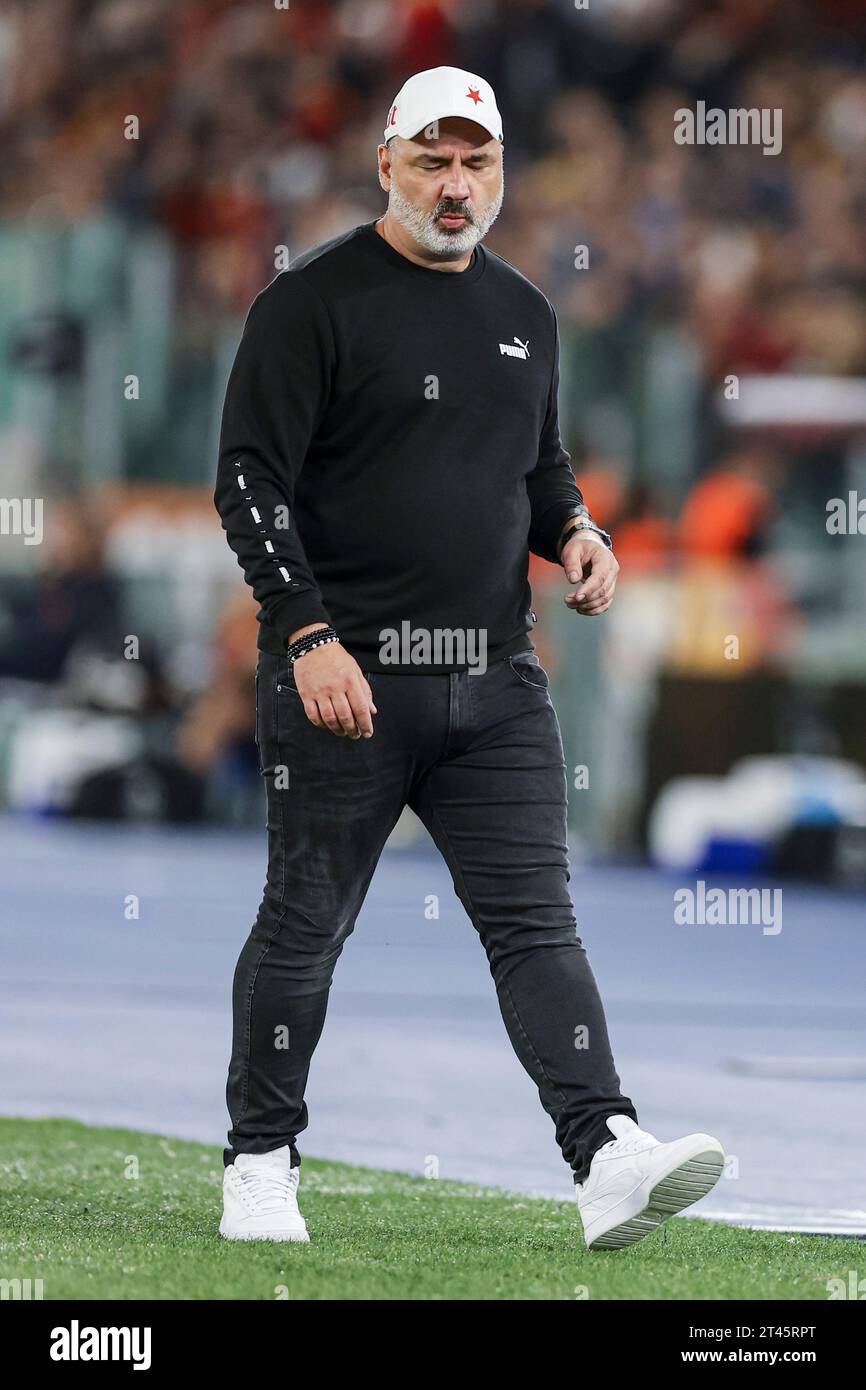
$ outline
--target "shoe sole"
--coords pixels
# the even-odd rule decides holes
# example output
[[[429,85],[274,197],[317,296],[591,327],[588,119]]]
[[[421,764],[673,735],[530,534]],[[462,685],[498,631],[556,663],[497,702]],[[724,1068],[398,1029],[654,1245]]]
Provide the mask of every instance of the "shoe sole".
[[[310,1239],[308,1232],[299,1233],[277,1232],[238,1232],[228,1233],[220,1224],[219,1233],[222,1238],[232,1241],[259,1241],[309,1243]]]
[[[701,1151],[675,1167],[658,1181],[650,1191],[646,1201],[636,1213],[588,1241],[588,1250],[617,1249],[634,1244],[649,1235],[668,1219],[702,1198],[713,1188],[721,1175],[724,1165],[724,1154],[717,1149]]]

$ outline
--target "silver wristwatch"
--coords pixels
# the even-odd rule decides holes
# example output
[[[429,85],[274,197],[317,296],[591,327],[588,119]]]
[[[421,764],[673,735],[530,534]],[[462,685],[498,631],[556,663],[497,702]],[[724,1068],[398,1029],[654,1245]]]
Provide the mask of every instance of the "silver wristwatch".
[[[597,534],[608,549],[612,550],[612,541],[610,535],[593,521],[588,512],[583,511],[574,513],[574,523],[564,535],[558,546],[558,556],[560,557],[565,546],[574,535],[581,531],[589,531]]]

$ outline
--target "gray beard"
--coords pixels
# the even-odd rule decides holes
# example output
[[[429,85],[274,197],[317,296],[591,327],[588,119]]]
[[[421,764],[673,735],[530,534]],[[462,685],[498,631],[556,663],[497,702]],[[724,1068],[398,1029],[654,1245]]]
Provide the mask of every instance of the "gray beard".
[[[474,220],[461,229],[449,232],[437,227],[435,219],[436,209],[431,213],[420,210],[403,196],[397,186],[393,171],[389,196],[389,211],[416,242],[441,259],[458,259],[470,252],[484,238],[500,212],[504,196],[504,180],[498,196],[481,217],[472,212]]]

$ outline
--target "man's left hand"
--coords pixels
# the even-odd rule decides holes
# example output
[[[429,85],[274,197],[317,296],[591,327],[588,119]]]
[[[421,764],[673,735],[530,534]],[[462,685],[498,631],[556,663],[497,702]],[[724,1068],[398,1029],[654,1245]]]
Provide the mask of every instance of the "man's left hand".
[[[612,604],[619,568],[617,560],[601,539],[591,532],[577,534],[565,545],[560,558],[568,581],[577,587],[565,596],[564,603],[579,614],[586,616],[597,616],[605,612]]]

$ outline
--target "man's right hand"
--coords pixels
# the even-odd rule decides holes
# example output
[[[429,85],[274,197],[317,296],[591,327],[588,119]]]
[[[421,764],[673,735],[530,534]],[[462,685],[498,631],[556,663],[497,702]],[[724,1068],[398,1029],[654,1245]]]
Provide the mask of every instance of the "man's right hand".
[[[361,738],[373,736],[372,714],[377,713],[370,686],[357,662],[338,642],[330,642],[316,648],[294,661],[293,670],[296,686],[308,718],[317,727],[326,728],[339,737]],[[313,624],[292,634],[290,642],[325,625]]]

